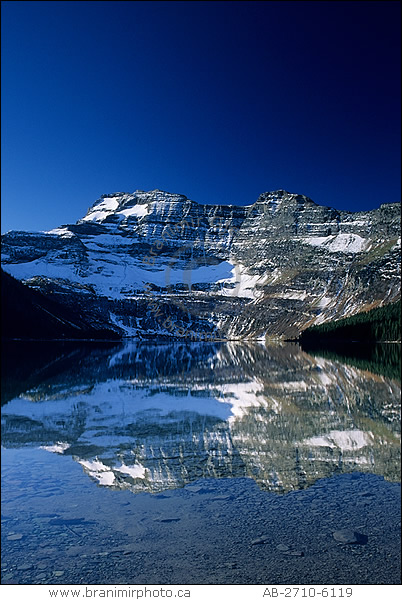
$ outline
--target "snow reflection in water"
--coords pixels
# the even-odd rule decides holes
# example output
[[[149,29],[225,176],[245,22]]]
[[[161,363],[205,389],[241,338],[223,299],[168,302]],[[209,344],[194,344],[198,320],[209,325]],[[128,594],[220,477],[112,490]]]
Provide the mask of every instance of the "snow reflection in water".
[[[286,492],[307,487],[322,477],[356,471],[379,474],[391,481],[399,481],[400,447],[399,425],[400,389],[398,382],[339,363],[305,354],[295,345],[272,346],[235,344],[143,344],[130,342],[120,346],[62,345],[55,373],[53,359],[50,374],[43,368],[41,380],[12,399],[3,408],[2,436],[4,447],[34,446],[48,451],[71,456],[96,483],[110,488],[154,492],[180,487],[204,477],[253,477],[263,490]]]

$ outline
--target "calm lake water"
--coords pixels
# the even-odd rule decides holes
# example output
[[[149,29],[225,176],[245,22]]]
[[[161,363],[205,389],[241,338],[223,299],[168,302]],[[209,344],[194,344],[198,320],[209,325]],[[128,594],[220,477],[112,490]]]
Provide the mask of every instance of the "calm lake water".
[[[400,381],[301,351],[297,345],[195,344],[13,342],[3,348],[2,419],[2,583],[61,584],[400,584]]]

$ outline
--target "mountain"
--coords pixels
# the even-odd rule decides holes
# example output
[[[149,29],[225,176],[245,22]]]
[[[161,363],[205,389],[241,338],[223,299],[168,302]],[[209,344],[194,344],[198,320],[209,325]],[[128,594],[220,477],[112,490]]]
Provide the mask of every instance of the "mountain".
[[[293,337],[309,326],[337,319],[392,302],[400,298],[400,204],[383,204],[376,210],[354,213],[318,205],[305,196],[280,190],[262,194],[254,204],[245,206],[199,204],[181,195],[155,190],[149,192],[119,193],[102,196],[78,222],[46,232],[11,231],[2,236],[2,268],[32,288],[77,312],[84,321],[101,328],[109,327],[125,336],[141,338],[163,336],[190,340],[278,337]]]

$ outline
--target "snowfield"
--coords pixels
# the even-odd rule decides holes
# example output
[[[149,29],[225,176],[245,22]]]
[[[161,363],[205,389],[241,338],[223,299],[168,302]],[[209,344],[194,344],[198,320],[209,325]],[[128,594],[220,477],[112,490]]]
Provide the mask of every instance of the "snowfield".
[[[370,245],[370,241],[356,234],[347,234],[341,233],[337,235],[332,235],[325,237],[309,237],[302,239],[302,242],[314,246],[321,247],[333,253],[334,252],[357,253],[362,252],[368,249]]]

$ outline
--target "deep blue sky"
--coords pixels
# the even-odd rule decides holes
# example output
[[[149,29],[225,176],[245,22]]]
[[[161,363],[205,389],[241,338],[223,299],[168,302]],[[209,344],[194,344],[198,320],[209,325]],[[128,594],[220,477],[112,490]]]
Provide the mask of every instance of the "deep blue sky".
[[[264,191],[283,189],[308,195],[317,203],[349,210],[365,210],[400,199],[400,3],[392,1],[296,2],[27,2],[3,1],[2,6],[2,232],[11,229],[42,230],[78,220],[102,193],[158,188],[184,194],[201,203],[251,204]]]

